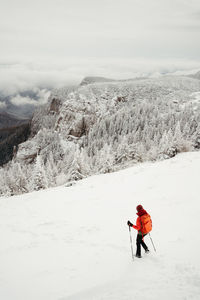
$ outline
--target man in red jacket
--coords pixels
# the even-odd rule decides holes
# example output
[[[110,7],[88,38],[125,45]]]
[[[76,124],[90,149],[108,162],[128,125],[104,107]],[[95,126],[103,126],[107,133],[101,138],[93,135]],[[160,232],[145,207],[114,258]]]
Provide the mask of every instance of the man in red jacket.
[[[144,242],[143,239],[146,234],[151,230],[152,226],[152,224],[150,216],[146,211],[147,210],[144,210],[142,205],[138,205],[136,208],[138,217],[136,223],[136,225],[134,225],[129,221],[128,220],[127,225],[132,227],[138,231],[136,242],[137,248],[136,253],[136,257],[141,258],[141,244],[147,254],[149,251],[148,247],[147,246]],[[144,220],[145,218],[145,222]]]

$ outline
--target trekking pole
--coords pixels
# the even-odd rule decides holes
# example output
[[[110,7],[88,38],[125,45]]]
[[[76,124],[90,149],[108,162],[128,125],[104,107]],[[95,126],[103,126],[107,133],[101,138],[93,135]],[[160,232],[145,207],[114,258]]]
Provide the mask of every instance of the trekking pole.
[[[155,247],[152,239],[150,234],[149,232],[149,236],[151,240],[155,253],[156,252],[156,248]]]
[[[132,241],[131,230],[129,225],[130,240],[131,245],[132,259],[134,260],[133,248]]]

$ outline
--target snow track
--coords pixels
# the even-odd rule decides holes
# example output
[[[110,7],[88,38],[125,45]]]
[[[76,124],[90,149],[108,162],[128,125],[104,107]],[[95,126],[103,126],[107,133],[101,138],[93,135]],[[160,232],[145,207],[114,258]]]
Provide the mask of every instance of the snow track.
[[[199,226],[200,203],[199,198],[199,182],[200,152],[180,154],[173,159],[155,163],[147,163],[111,174],[95,176],[79,182],[75,186],[56,188],[15,197],[0,199],[0,299],[7,300],[107,300],[117,300],[196,299],[200,299],[200,268],[199,249],[200,245]],[[143,254],[143,259],[136,259],[132,262],[128,227],[126,223],[129,218],[134,224],[136,219],[135,208],[137,204],[142,204],[152,217],[153,223],[152,237],[157,249],[155,254],[148,235],[145,240],[151,250],[151,254]],[[134,251],[136,231],[132,230]]]

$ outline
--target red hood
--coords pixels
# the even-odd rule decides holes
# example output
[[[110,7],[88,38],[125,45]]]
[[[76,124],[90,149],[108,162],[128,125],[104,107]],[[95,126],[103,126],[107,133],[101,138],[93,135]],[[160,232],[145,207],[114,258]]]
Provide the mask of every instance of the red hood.
[[[146,210],[143,209],[139,210],[140,211],[136,214],[140,217],[145,214],[147,214]]]

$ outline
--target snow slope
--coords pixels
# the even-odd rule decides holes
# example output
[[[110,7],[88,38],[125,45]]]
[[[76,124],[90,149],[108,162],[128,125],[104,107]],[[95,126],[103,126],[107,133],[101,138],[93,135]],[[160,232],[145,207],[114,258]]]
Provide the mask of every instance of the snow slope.
[[[154,163],[146,163],[115,173],[91,177],[82,181],[71,187],[61,187],[14,197],[0,199],[0,299],[7,300],[74,300],[107,299],[111,300],[180,299],[200,299],[200,264],[199,249],[200,245],[199,224],[200,207],[199,196],[199,184],[200,152],[181,154],[170,160]],[[144,254],[142,259],[131,260],[129,233],[126,223],[129,218],[134,223],[136,219],[135,210],[136,204],[143,204],[152,217],[153,221],[153,230],[151,235],[157,249],[156,254],[153,250],[149,237],[144,238],[151,251],[150,255]],[[132,230],[135,248],[136,231]]]

